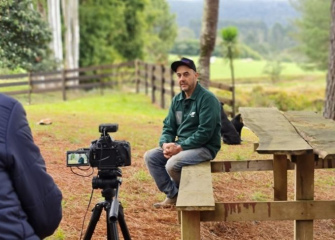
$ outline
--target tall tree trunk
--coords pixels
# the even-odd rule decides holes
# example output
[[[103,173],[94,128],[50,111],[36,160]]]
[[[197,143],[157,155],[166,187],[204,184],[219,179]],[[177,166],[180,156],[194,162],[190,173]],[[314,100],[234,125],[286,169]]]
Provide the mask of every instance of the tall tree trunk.
[[[200,41],[200,48],[199,69],[200,77],[199,77],[202,82],[203,86],[207,88],[209,87],[210,77],[210,58],[215,46],[216,35],[217,29],[218,14],[219,4],[219,0],[205,0],[204,5],[202,23],[202,27]]]
[[[78,0],[62,0],[62,7],[63,11],[65,28],[66,28],[65,33],[65,68],[69,69],[78,68],[79,64],[79,13],[78,15],[79,7]],[[71,73],[71,77],[79,75],[77,73]],[[73,81],[72,84],[78,84],[78,81]]]
[[[48,0],[48,20],[52,33],[52,40],[50,44],[50,47],[56,60],[62,63],[63,59],[63,48],[62,44],[61,27],[60,6],[60,0]],[[59,67],[62,68],[62,66]]]
[[[331,9],[331,16],[332,20],[331,21],[330,38],[329,59],[329,64],[327,78],[326,94],[326,98],[323,116],[327,118],[335,120],[335,0],[332,0]]]
[[[75,11],[73,11],[73,23],[72,21],[73,28],[73,32],[74,38],[72,43],[73,53],[74,63],[74,67],[77,68],[79,67],[79,45],[80,41],[79,24],[79,0],[72,0],[73,2],[73,6]]]

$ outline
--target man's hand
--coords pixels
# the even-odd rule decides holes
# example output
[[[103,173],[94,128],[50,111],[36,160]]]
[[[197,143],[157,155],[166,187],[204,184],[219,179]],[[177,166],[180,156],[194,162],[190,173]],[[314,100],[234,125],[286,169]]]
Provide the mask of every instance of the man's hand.
[[[180,145],[179,145],[175,143],[164,143],[162,146],[164,157],[168,159],[174,155],[175,155],[182,151],[183,150]]]

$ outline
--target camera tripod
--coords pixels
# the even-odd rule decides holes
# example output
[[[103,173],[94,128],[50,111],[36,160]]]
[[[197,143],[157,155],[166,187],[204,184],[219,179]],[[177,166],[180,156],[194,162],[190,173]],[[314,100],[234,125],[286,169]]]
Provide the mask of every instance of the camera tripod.
[[[124,214],[122,205],[118,199],[119,186],[121,185],[121,169],[113,169],[111,170],[100,170],[97,177],[92,178],[92,187],[95,189],[99,188],[102,189],[102,196],[105,197],[105,201],[97,203],[93,209],[91,218],[84,237],[84,240],[90,240],[92,236],[103,209],[106,211],[107,238],[107,240],[119,240],[117,224],[118,221],[122,233],[125,240],[131,240],[131,238],[124,218]]]

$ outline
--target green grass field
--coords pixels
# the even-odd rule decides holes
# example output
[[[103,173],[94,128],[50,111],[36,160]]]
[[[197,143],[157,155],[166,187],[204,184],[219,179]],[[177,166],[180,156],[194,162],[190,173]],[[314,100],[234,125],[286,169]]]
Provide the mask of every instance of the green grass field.
[[[264,60],[240,59],[235,59],[234,62],[235,77],[238,79],[256,78],[259,77],[263,78],[267,76],[263,71],[265,66],[268,63]],[[211,70],[210,74],[213,81],[217,79],[231,79],[231,74],[228,60],[218,57],[213,57],[211,61]],[[309,76],[321,76],[326,73],[322,71],[308,71],[301,68],[297,63],[289,62],[282,62],[283,69],[281,75],[287,77],[308,75]],[[171,62],[179,59],[176,55],[172,55],[169,58],[170,63]],[[192,59],[193,59],[197,66],[198,61],[198,57],[190,56],[185,56]]]

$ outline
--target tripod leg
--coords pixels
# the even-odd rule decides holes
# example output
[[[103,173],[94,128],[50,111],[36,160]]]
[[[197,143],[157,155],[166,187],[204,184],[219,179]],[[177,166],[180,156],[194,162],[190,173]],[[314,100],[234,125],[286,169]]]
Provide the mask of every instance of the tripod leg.
[[[91,218],[85,234],[84,239],[85,240],[90,240],[92,236],[95,229],[97,223],[100,217],[104,204],[102,203],[97,203],[93,209]]]
[[[116,220],[113,220],[109,219],[109,210],[107,210],[106,213],[107,229],[107,239],[110,240],[118,240],[119,238],[118,233],[117,224]]]
[[[124,239],[125,240],[131,240],[130,234],[125,221],[124,216],[123,207],[121,203],[119,203],[119,212],[118,217],[119,223]]]

